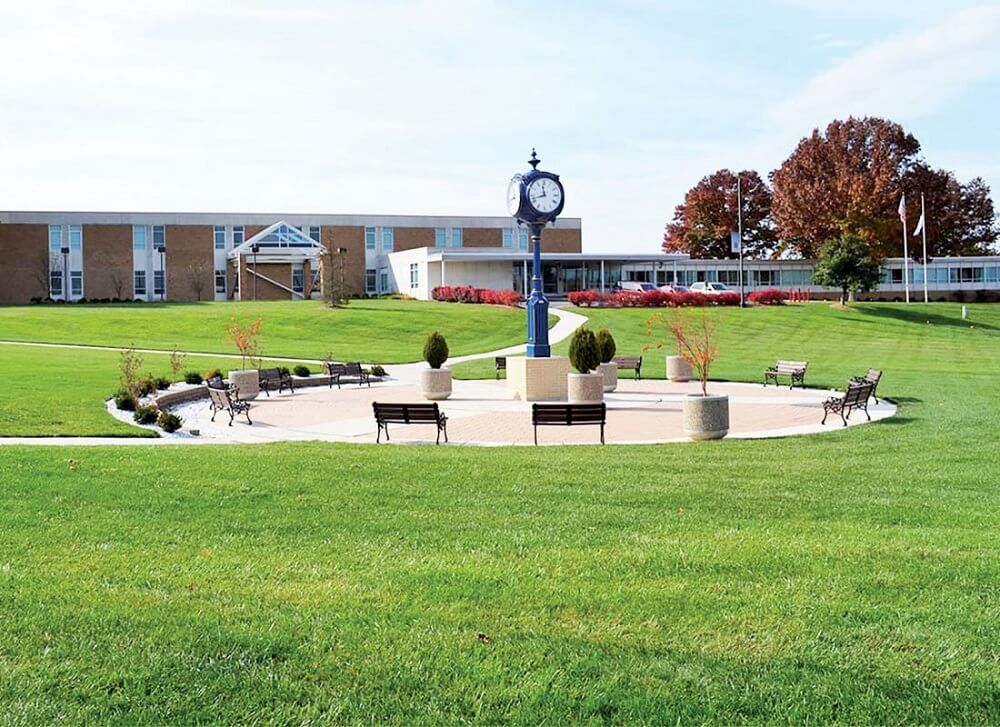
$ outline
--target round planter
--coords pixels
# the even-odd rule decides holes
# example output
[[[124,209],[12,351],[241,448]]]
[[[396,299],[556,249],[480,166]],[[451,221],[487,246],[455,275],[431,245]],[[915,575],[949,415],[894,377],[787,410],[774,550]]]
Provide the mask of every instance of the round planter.
[[[605,378],[601,373],[589,373],[585,374],[572,373],[568,375],[568,402],[573,403],[597,403],[603,401],[603,397]]]
[[[238,400],[254,400],[259,394],[259,374],[257,370],[252,370],[242,370],[230,371],[228,374],[228,380],[231,385],[236,387]]]
[[[668,380],[678,382],[686,382],[690,380],[692,376],[692,368],[690,363],[681,356],[666,356],[666,372]]]
[[[691,440],[700,440],[721,439],[727,435],[729,428],[729,408],[728,395],[714,395],[690,394],[683,399],[684,429],[685,433]]]
[[[429,368],[421,370],[421,388],[424,397],[429,400],[444,400],[449,398],[452,392],[452,380],[450,368],[433,369]]]
[[[598,371],[603,377],[603,392],[612,392],[616,389],[618,381],[618,368],[615,363],[610,362],[606,363],[602,363],[598,365]]]

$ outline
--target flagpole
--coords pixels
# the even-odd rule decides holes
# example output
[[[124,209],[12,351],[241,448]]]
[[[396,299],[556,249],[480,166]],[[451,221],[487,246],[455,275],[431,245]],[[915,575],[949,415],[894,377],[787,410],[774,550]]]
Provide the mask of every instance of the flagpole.
[[[743,251],[742,228],[742,212],[741,189],[741,179],[738,175],[737,179],[738,207],[738,225],[739,247],[739,277],[740,299],[739,304],[742,309],[744,306],[744,291],[743,268]]]
[[[908,271],[908,237],[907,224],[905,212],[905,194],[901,202],[901,214],[903,226],[903,249],[904,279],[905,301],[908,305],[910,301],[910,295]]]
[[[927,227],[927,222],[925,214],[924,193],[921,193],[921,212],[923,248],[923,286],[924,300],[925,304],[929,302],[928,295],[928,264],[927,241],[926,231]]]

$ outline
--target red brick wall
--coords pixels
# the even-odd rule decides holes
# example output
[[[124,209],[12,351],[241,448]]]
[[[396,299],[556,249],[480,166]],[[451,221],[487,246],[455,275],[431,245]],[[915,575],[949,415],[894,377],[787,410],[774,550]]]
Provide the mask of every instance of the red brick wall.
[[[48,226],[43,224],[0,224],[0,304],[17,304],[26,303],[33,297],[46,297],[48,293],[48,271],[49,267],[48,242]]]
[[[88,224],[82,226],[83,238],[84,295],[89,299],[100,298],[112,298],[129,299],[133,297],[133,276],[132,225],[106,225]]]
[[[465,228],[463,231],[463,247],[474,248],[481,248],[485,247],[494,248],[498,248],[502,247],[502,229],[476,228]]]
[[[166,292],[169,300],[176,301],[210,300],[214,299],[214,250],[213,227],[208,225],[199,226],[191,225],[168,225],[165,230],[166,238]]]
[[[332,226],[323,226],[321,233],[321,241],[328,249],[347,248],[346,259],[343,272],[344,276],[344,283],[347,295],[360,295],[365,293],[365,262],[364,227]],[[321,287],[326,284],[327,275],[321,275]],[[398,244],[398,230],[395,234],[394,242]]]

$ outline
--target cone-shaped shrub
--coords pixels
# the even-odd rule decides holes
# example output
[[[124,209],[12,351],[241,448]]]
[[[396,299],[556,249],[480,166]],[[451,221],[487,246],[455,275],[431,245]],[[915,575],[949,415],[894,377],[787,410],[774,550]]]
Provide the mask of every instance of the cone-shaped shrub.
[[[576,330],[571,340],[569,351],[570,362],[579,373],[586,374],[594,370],[600,362],[596,337],[591,330],[581,327]]]
[[[423,351],[424,358],[432,369],[440,369],[449,356],[449,350],[445,338],[436,331],[429,335],[425,344]]]
[[[601,328],[596,335],[596,341],[598,349],[599,358],[601,363],[610,363],[616,352],[616,343],[613,337],[607,328]]]

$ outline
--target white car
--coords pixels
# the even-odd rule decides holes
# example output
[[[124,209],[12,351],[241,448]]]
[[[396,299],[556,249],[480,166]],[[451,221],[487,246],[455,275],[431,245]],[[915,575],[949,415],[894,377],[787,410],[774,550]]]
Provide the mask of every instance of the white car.
[[[619,285],[619,291],[624,292],[641,293],[655,291],[657,287],[652,284],[647,282],[627,281],[622,281]]]
[[[709,295],[715,295],[723,293],[730,292],[730,288],[718,282],[695,282],[689,288],[690,292],[697,292]]]

